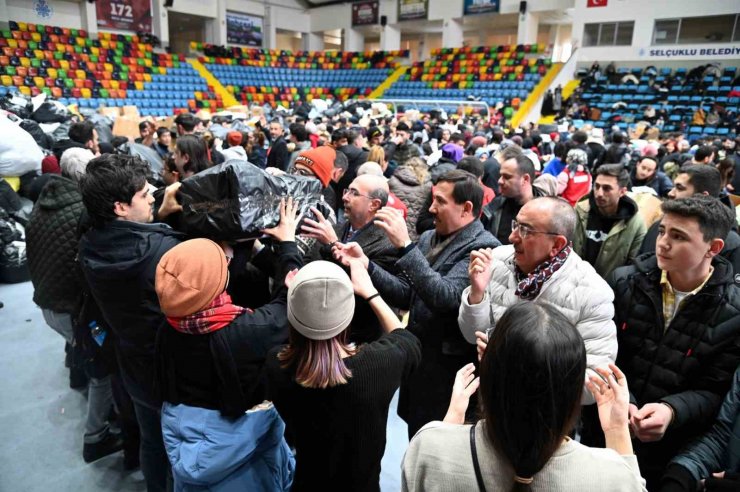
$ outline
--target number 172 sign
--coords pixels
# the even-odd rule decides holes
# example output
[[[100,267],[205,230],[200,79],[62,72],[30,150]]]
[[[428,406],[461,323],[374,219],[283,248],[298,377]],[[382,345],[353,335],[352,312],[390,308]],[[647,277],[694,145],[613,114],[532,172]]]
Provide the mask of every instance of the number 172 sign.
[[[96,2],[97,24],[99,28],[106,28],[136,32],[142,32],[151,33],[152,29],[152,15],[151,0],[99,0]]]

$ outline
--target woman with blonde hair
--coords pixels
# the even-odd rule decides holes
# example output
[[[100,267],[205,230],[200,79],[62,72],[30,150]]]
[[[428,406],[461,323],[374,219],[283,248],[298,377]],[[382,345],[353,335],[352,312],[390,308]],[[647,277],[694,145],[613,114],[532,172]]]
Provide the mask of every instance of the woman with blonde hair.
[[[288,297],[289,344],[272,350],[266,364],[270,397],[286,423],[288,435],[293,435],[296,452],[296,473],[292,490],[332,490],[379,491],[380,464],[385,449],[387,418],[390,401],[401,382],[418,364],[421,358],[421,344],[413,334],[402,328],[400,321],[374,288],[366,268],[358,260],[350,264],[351,280],[340,266],[326,261],[315,261],[302,268],[289,284]],[[358,347],[349,342],[348,329],[355,312],[355,293],[367,300],[380,322],[384,335],[376,341]]]
[[[415,241],[418,237],[416,230],[416,223],[425,201],[430,194],[432,185],[430,176],[426,162],[422,159],[418,157],[412,157],[406,161],[403,165],[398,167],[388,182],[390,191],[397,195],[400,200],[407,205],[408,211],[406,222],[411,241]]]
[[[388,167],[388,164],[385,158],[385,151],[380,145],[374,145],[370,147],[369,153],[367,157],[367,161],[377,162],[381,167],[384,173]]]

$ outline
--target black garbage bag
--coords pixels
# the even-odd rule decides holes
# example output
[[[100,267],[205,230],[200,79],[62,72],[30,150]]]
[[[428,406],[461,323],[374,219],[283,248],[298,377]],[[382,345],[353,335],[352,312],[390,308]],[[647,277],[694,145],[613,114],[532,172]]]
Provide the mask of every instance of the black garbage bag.
[[[26,254],[26,246],[23,228],[0,206],[0,283],[15,283],[27,281],[30,277]]]
[[[72,113],[61,103],[59,101],[51,100],[45,100],[32,115],[31,119],[39,123],[62,123],[68,120],[72,117]]]
[[[22,119],[30,119],[32,112],[32,102],[30,97],[19,93],[9,93],[0,99],[0,108],[15,114]]]
[[[279,206],[281,198],[291,196],[300,203],[300,214],[302,218],[310,213],[310,207],[323,203],[321,183],[317,179],[300,176],[288,175],[273,176],[245,160],[232,159],[222,164],[208,169],[182,181],[178,196],[183,207],[180,229],[188,235],[200,237],[207,237],[217,240],[231,240],[261,236],[260,230],[276,226],[280,221]]]
[[[30,134],[41,148],[50,150],[54,143],[53,139],[42,130],[38,122],[30,119],[26,119],[21,122],[19,126]]]
[[[54,142],[58,142],[62,140],[66,140],[70,137],[68,136],[72,123],[71,121],[67,121],[60,124],[50,135]]]
[[[113,138],[112,130],[113,124],[112,118],[96,113],[91,115],[87,119],[93,123],[98,135],[99,142],[112,142]]]

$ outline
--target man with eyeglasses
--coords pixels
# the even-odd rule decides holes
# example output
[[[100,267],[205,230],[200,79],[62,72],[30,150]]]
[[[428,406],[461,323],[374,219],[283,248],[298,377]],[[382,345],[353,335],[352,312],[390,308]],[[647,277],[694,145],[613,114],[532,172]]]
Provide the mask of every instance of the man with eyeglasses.
[[[366,174],[356,177],[347,189],[343,190],[342,197],[346,221],[341,224],[333,224],[324,218],[319,210],[312,209],[318,220],[305,219],[302,229],[303,235],[316,239],[317,244],[312,251],[311,259],[321,259],[333,261],[332,249],[335,244],[354,242],[359,245],[371,261],[388,271],[395,272],[395,263],[399,257],[399,251],[389,240],[384,230],[373,221],[380,210],[396,210],[386,206],[389,194],[388,184],[384,177]],[[350,337],[356,343],[367,343],[377,340],[383,333],[378,320],[367,302],[360,297],[356,297],[356,308],[351,326]]]
[[[468,282],[467,273],[468,256],[472,250],[497,247],[499,243],[482,226],[479,220],[483,191],[475,177],[466,171],[454,170],[441,176],[435,187],[430,211],[434,217],[434,230],[424,232],[416,244],[410,240],[405,221],[400,212],[386,207],[377,212],[374,222],[386,233],[389,240],[398,250],[399,258],[394,265],[396,272],[389,271],[369,259],[357,243],[335,244],[334,255],[347,266],[351,261],[360,261],[366,267],[379,294],[392,306],[409,311],[408,329],[420,339],[422,344],[422,360],[416,371],[406,377],[401,387],[397,413],[408,423],[409,438],[413,436],[425,423],[443,418],[447,410],[456,373],[459,368],[475,360],[475,349],[462,338],[455,319],[459,305],[460,295]]]
[[[591,265],[583,260],[573,251],[572,242],[577,220],[575,212],[567,201],[554,197],[540,197],[527,202],[511,223],[510,245],[473,251],[470,256],[468,271],[470,286],[463,291],[459,312],[458,323],[465,339],[474,345],[478,338],[486,340],[485,330],[495,327],[497,321],[510,306],[527,301],[556,306],[576,327],[584,339],[589,370],[615,361],[617,353],[616,329],[613,320],[613,292]],[[583,404],[590,404],[595,401],[584,385]]]

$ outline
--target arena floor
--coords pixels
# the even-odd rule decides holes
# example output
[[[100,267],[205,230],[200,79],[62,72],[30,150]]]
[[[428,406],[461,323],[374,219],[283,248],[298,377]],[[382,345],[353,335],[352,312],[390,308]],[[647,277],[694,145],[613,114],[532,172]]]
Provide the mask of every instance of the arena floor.
[[[115,454],[86,465],[82,458],[83,419],[86,406],[85,393],[69,389],[68,371],[64,366],[64,343],[60,336],[45,324],[40,310],[32,301],[33,288],[30,282],[12,285],[0,285],[0,300],[5,305],[0,311],[0,331],[2,338],[0,345],[0,428],[3,432],[0,447],[0,491],[46,491],[67,492],[110,491],[145,491],[146,487],[141,472],[124,472],[122,453]],[[400,490],[400,463],[408,443],[406,424],[395,415],[397,394],[391,404],[387,433],[388,441],[382,464],[381,490],[387,492]]]

